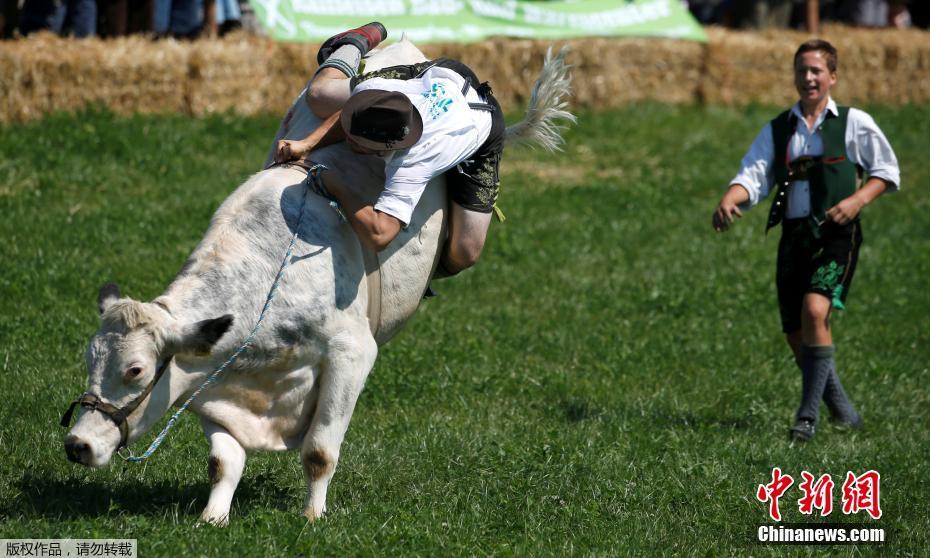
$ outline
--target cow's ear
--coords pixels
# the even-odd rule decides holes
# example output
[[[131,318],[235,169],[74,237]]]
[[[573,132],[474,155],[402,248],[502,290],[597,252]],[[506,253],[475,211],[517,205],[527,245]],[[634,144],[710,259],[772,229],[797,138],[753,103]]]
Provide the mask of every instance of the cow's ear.
[[[105,312],[107,308],[120,298],[120,291],[118,286],[113,283],[106,283],[100,288],[97,300],[98,310],[101,315]]]
[[[186,325],[181,328],[178,334],[169,339],[167,349],[170,354],[181,353],[209,354],[213,346],[227,331],[231,326],[234,320],[233,315],[228,314],[218,318],[205,320]]]

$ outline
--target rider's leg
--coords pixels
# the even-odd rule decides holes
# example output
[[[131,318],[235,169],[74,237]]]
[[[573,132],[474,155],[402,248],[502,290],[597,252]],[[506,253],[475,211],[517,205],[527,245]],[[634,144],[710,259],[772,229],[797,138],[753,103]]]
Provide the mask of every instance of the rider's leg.
[[[308,84],[307,103],[312,112],[320,118],[326,118],[341,108],[350,96],[350,78],[356,76],[363,56],[387,37],[387,31],[380,23],[374,22],[362,27],[344,32],[330,38],[322,45],[318,54],[319,68]]]
[[[454,275],[474,265],[481,255],[484,245],[492,214],[467,209],[452,201],[448,236],[436,275],[438,277]]]
[[[306,100],[309,108],[316,116],[322,119],[327,118],[342,108],[351,95],[350,82],[349,76],[344,73],[339,69],[332,67],[321,67],[309,82],[306,96]],[[358,50],[351,46],[344,46],[341,50]]]

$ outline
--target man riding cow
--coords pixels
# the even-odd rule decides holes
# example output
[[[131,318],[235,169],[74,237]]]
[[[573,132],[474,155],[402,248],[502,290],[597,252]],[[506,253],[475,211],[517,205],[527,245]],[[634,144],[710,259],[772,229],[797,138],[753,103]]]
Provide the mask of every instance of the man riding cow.
[[[372,249],[381,252],[407,223],[429,180],[445,172],[448,193],[452,201],[448,236],[437,271],[438,276],[453,275],[475,264],[482,251],[499,190],[499,163],[503,148],[505,127],[503,113],[487,82],[480,83],[474,72],[461,62],[442,58],[413,65],[393,66],[361,76],[357,74],[362,57],[388,36],[384,25],[374,22],[332,37],[323,44],[318,55],[319,69],[309,83],[307,99],[310,109],[324,122],[303,140],[279,140],[275,156],[277,163],[306,157],[313,150],[345,139],[355,153],[376,155],[385,161],[386,187],[372,206],[351,195],[341,174],[336,169],[324,171],[322,178],[325,188],[338,201],[362,242]]]

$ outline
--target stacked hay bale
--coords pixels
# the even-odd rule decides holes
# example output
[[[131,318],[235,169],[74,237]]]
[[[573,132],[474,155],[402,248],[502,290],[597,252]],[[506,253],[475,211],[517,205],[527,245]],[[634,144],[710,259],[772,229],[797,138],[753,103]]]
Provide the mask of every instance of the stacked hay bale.
[[[174,112],[198,115],[233,109],[243,114],[285,111],[315,69],[316,44],[281,44],[243,33],[222,39],[182,42],[131,37],[111,40],[67,40],[48,34],[37,34],[22,40],[0,42],[0,122],[30,120],[51,112],[79,110],[87,105],[105,105],[120,114]],[[555,43],[556,48],[566,43],[572,50],[568,60],[574,67],[574,105],[606,107],[644,101],[738,105],[757,103],[783,105],[797,98],[792,83],[792,54],[807,35],[790,31],[738,32],[710,28],[708,44],[661,39],[586,38]],[[867,30],[828,26],[822,34],[840,50],[840,81],[835,90],[835,97],[846,104],[930,102],[930,33],[918,31]],[[444,56],[462,60],[493,85],[495,94],[505,109],[525,103],[551,41],[497,38],[473,44],[427,45],[422,49],[429,58]]]
[[[573,67],[575,104],[597,107],[615,106],[646,100],[673,103],[692,102],[700,83],[703,45],[691,42],[657,39],[629,39],[621,41],[607,38],[565,40],[554,45],[554,50],[564,45],[572,49],[567,59]],[[472,45],[429,45],[423,50],[429,56],[445,56],[459,59],[472,67],[481,78],[491,81],[496,96],[504,107],[527,102],[530,91],[542,65],[548,42],[516,39],[495,39]]]
[[[896,104],[930,101],[930,33],[917,31],[858,29],[838,26],[826,26],[820,36],[833,44],[839,51],[839,80],[833,92],[836,99],[847,104],[879,103]],[[711,104],[739,104],[758,103],[784,105],[797,99],[793,84],[793,55],[799,45],[810,37],[799,32],[779,31],[744,33],[709,28],[706,63],[699,100]]]
[[[318,47],[314,45],[296,44],[281,44],[243,33],[237,33],[220,40],[202,40],[191,44],[188,66],[187,86],[190,92],[189,109],[192,114],[199,115],[232,110],[245,114],[252,114],[264,112],[284,112],[304,86],[316,67],[315,57]]]
[[[105,105],[119,113],[144,112],[187,112],[186,94],[189,46],[173,41],[153,42],[144,38],[134,37],[113,41],[91,39],[79,41],[64,40],[48,33],[39,33],[26,40],[0,42],[0,89],[3,99],[0,109],[0,121],[36,119],[49,112],[78,110],[88,105]]]
[[[805,39],[801,34],[784,32],[735,33],[717,29],[710,29],[698,99],[706,104],[743,104],[754,103],[782,105],[796,97],[792,83],[792,57],[797,47]]]

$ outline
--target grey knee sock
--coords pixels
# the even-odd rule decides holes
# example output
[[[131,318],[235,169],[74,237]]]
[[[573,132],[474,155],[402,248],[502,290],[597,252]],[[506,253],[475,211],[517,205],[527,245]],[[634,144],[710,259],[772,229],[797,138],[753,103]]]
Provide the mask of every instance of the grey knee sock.
[[[816,421],[819,415],[819,406],[824,393],[826,384],[831,372],[834,368],[834,362],[833,358],[834,350],[833,346],[814,346],[802,345],[800,352],[800,364],[802,375],[802,399],[796,418]]]
[[[355,45],[343,45],[330,55],[320,66],[317,72],[326,67],[331,67],[339,70],[344,73],[347,77],[351,78],[356,76],[360,65],[362,56],[360,51]]]
[[[860,417],[846,394],[835,368],[833,368],[827,380],[823,396],[823,400],[827,405],[833,417],[838,421],[852,425],[860,422]]]

